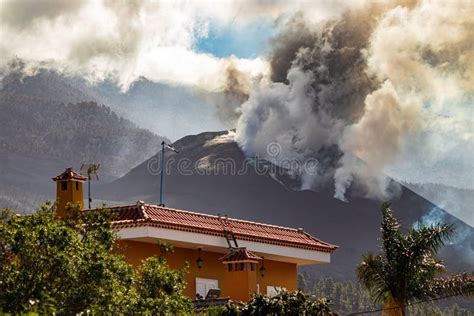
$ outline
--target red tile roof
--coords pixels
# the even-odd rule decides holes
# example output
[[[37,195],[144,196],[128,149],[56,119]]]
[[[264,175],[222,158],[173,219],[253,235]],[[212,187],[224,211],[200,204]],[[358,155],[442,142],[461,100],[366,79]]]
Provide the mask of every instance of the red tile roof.
[[[255,263],[263,259],[250,251],[249,251],[244,247],[241,248],[231,249],[229,253],[218,259],[221,260],[224,264],[228,263],[243,262],[253,262]]]
[[[116,212],[117,216],[114,220],[114,227],[119,228],[124,228],[142,226],[149,226],[205,234],[225,237],[225,232],[232,232],[237,239],[278,245],[299,248],[331,252],[335,250],[337,246],[321,241],[300,229],[297,229],[242,220],[187,211],[173,209],[156,205],[151,205],[140,201],[134,205],[111,207],[112,211]]]
[[[72,167],[69,167],[61,174],[57,176],[52,178],[52,180],[57,181],[71,180],[82,181],[86,181],[87,179],[88,178],[84,176],[75,171],[74,171]]]

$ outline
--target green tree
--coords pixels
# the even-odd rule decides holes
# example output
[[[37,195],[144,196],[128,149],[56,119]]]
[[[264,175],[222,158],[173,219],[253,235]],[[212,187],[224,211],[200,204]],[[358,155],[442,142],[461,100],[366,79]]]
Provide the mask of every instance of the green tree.
[[[76,215],[64,220],[57,217],[53,204],[46,204],[31,216],[20,216],[8,209],[0,210],[0,302],[4,312],[19,313],[33,311],[54,312],[64,314],[78,313],[89,309],[99,312],[120,312],[130,304],[133,278],[133,270],[121,257],[111,252],[115,237],[108,218],[108,213],[104,210],[93,212],[87,212],[78,217],[77,209],[71,208],[71,212]]]
[[[228,315],[257,316],[260,315],[310,315],[317,316],[334,315],[330,307],[330,301],[324,298],[317,299],[299,290],[290,292],[284,290],[278,292],[276,296],[271,297],[258,293],[253,294],[251,299],[248,303],[241,306],[234,304],[229,304],[225,306],[222,315]]]
[[[114,252],[117,237],[111,226],[111,211],[105,210],[81,212],[76,208],[70,206],[68,218],[63,219],[56,216],[54,206],[46,203],[34,215],[20,216],[7,209],[0,210],[0,311],[16,314],[20,313],[37,312],[47,314],[75,314],[89,312],[93,314],[123,314],[141,310],[142,306],[146,306],[146,311],[150,313],[189,311],[189,302],[181,292],[185,285],[183,278],[184,270],[178,271],[170,270],[163,259],[152,258],[144,262],[141,268],[141,273],[136,277],[133,267],[125,261],[124,257]],[[165,299],[158,300],[158,296]]]
[[[165,257],[159,256],[155,256],[147,259],[142,264],[136,286],[138,297],[137,305],[133,312],[143,314],[155,314],[164,315],[190,313],[193,307],[191,300],[187,297],[183,295],[183,291],[186,285],[184,278],[187,271],[187,265],[180,270],[173,270],[168,267]]]
[[[401,226],[393,215],[388,203],[384,203],[382,207],[383,219],[381,227],[383,245],[381,254],[375,255],[371,253],[364,255],[362,260],[357,269],[357,275],[362,284],[367,287],[375,302],[384,304],[384,315],[405,315],[405,309],[409,302],[435,298],[448,295],[474,294],[474,282],[466,274],[461,274],[443,278],[439,277],[446,270],[441,261],[436,258],[437,251],[441,248],[454,232],[453,226],[440,224],[427,227],[417,227],[412,229],[406,234],[402,233]]]

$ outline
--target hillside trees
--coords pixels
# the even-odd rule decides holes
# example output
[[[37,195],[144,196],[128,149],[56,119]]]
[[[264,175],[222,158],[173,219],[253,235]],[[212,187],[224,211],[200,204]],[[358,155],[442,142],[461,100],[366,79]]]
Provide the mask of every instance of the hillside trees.
[[[0,91],[0,152],[16,153],[25,156],[42,157],[50,159],[59,159],[74,164],[93,162],[102,164],[102,173],[112,176],[120,176],[158,151],[163,137],[157,136],[148,130],[140,128],[130,121],[118,116],[106,106],[97,104],[93,102],[82,102],[74,104],[64,104],[60,102]]]

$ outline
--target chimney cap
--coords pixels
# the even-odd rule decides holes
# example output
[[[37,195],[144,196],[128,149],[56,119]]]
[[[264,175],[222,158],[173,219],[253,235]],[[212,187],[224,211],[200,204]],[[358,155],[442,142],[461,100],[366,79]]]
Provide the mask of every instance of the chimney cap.
[[[85,182],[87,179],[88,178],[84,176],[74,170],[73,169],[72,167],[68,167],[63,173],[57,176],[52,178],[53,181],[74,181]]]

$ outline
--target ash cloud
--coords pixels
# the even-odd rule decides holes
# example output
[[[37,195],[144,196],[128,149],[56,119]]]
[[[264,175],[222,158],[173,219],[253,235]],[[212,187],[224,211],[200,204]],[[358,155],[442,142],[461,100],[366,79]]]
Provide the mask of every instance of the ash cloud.
[[[387,199],[395,197],[401,190],[385,173],[388,168],[428,150],[435,151],[427,160],[446,153],[436,153],[436,145],[426,133],[427,128],[447,116],[464,127],[465,102],[472,102],[473,28],[469,18],[473,7],[462,3],[445,4],[429,1],[393,1],[385,3],[369,3],[359,8],[350,8],[335,18],[320,23],[310,23],[303,14],[297,15],[284,25],[282,33],[272,41],[273,49],[270,60],[272,81],[251,91],[247,102],[242,105],[242,113],[238,122],[236,139],[245,152],[251,155],[269,156],[265,149],[268,143],[278,142],[282,148],[279,158],[295,158],[303,161],[313,156],[325,161],[318,176],[299,175],[303,178],[303,188],[318,187],[321,182],[334,180],[335,198],[346,200],[346,191],[350,188],[353,193],[372,198]],[[462,132],[450,134],[453,138],[472,139],[472,130],[461,128]],[[323,154],[330,146],[337,146],[339,154]],[[439,129],[444,131],[451,128],[441,123]],[[407,148],[417,148],[413,154]]]
[[[208,103],[214,106],[216,111],[216,114],[220,121],[226,124],[230,127],[234,127],[241,114],[241,105],[247,101],[251,88],[260,81],[264,80],[263,76],[256,76],[252,78],[244,71],[239,69],[237,65],[236,58],[232,56],[233,57],[228,58],[224,69],[222,82],[219,88],[215,91],[211,93],[207,91],[196,91],[196,94]]]
[[[63,15],[72,14],[80,8],[85,2],[78,0],[63,1],[57,0],[48,0],[46,1],[6,1],[1,4],[0,18],[3,23],[20,30],[24,29],[44,18],[49,20],[53,20]]]
[[[336,197],[345,200],[347,190],[366,196],[386,199],[397,193],[396,187],[383,173],[403,169],[403,175],[416,175],[409,161],[423,161],[429,173],[439,174],[439,178],[446,178],[445,173],[435,173],[446,165],[460,173],[449,172],[450,178],[469,179],[461,182],[473,186],[474,170],[472,152],[474,119],[472,115],[474,96],[474,37],[473,6],[469,2],[459,1],[442,2],[425,0],[373,2],[369,1],[253,1],[243,4],[236,0],[217,5],[214,1],[200,1],[195,3],[138,1],[119,2],[106,0],[82,1],[58,1],[37,2],[9,1],[0,3],[0,76],[15,57],[24,62],[23,72],[33,75],[38,68],[52,69],[60,73],[78,75],[94,82],[113,79],[125,91],[140,76],[164,84],[190,87],[215,106],[218,117],[230,127],[237,125],[237,141],[249,155],[260,154],[265,158],[267,145],[276,141],[283,147],[278,159],[295,158],[302,161],[316,156],[321,166],[316,175],[301,174],[302,188],[314,189],[334,180]],[[208,36],[210,21],[218,25],[240,25],[254,21],[262,16],[275,22],[282,32],[271,41],[272,51],[267,58],[220,58],[195,50],[198,40]],[[463,154],[452,154],[459,149],[464,149]]]

